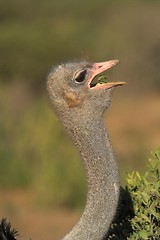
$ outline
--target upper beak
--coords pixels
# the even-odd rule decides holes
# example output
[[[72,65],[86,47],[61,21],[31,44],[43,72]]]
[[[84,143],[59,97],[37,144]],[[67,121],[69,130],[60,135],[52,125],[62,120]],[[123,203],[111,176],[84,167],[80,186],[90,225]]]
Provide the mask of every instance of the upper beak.
[[[118,64],[119,64],[119,60],[110,60],[110,61],[95,63],[92,64],[92,68],[90,70],[91,77],[88,80],[88,84],[90,87],[90,84],[95,76],[96,76],[101,73],[102,73],[107,70]],[[100,85],[101,84],[99,84],[91,88],[103,88],[101,87],[109,89],[110,88],[121,85],[123,85],[127,82],[109,82],[105,83]]]

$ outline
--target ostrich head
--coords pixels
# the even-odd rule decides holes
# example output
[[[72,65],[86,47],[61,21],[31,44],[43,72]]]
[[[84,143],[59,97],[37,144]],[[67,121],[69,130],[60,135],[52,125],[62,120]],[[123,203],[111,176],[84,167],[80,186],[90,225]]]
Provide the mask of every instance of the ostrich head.
[[[92,112],[97,112],[101,115],[104,111],[109,105],[110,101],[111,90],[115,87],[124,84],[124,82],[109,82],[101,84],[95,81],[95,77],[105,71],[117,64],[120,62],[117,60],[112,60],[110,61],[95,63],[82,62],[76,63],[69,63],[60,65],[54,68],[49,75],[48,80],[48,89],[50,96],[52,102],[55,108],[58,109],[58,114],[62,116],[65,111],[65,115],[68,112],[75,112],[80,111],[80,112],[84,111],[85,114]]]

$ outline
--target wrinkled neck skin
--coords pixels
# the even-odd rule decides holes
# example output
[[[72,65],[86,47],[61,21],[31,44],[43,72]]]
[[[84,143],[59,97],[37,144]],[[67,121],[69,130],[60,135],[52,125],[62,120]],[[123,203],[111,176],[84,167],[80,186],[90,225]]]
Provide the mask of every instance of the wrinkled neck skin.
[[[118,171],[114,157],[111,144],[109,140],[106,128],[103,123],[102,117],[95,113],[87,116],[80,112],[77,112],[77,117],[73,116],[69,111],[67,115],[65,111],[65,115],[60,116],[62,123],[72,139],[81,155],[81,158],[86,171],[88,187],[87,200],[85,208],[83,213],[77,225],[73,228],[71,232],[66,235],[62,240],[101,240],[105,236],[108,231],[116,211],[119,195],[119,184]]]

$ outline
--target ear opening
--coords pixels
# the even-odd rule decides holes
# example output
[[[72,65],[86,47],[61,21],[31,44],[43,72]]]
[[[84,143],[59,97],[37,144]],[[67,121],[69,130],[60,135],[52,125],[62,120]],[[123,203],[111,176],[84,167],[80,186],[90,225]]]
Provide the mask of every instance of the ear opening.
[[[64,90],[64,96],[68,105],[69,108],[71,108],[75,107],[79,105],[81,101],[75,93],[71,91]]]

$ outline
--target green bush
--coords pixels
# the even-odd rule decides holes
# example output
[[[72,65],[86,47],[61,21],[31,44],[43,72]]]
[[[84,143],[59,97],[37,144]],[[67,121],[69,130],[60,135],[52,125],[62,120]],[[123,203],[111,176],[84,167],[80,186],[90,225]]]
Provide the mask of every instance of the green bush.
[[[127,188],[131,196],[133,203],[135,217],[131,219],[131,224],[133,231],[132,235],[129,238],[129,240],[142,240],[140,239],[149,240],[156,240],[160,239],[160,151],[157,151],[149,160],[148,170],[142,177],[138,172],[134,172],[128,176],[127,181]]]
[[[149,160],[148,169],[143,176],[136,172],[131,173],[133,174],[128,174],[127,185],[125,189],[121,189],[120,200],[119,205],[115,219],[112,224],[109,232],[106,239],[123,240],[160,240],[160,149],[156,152],[155,152]]]

